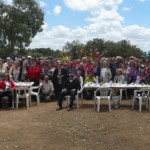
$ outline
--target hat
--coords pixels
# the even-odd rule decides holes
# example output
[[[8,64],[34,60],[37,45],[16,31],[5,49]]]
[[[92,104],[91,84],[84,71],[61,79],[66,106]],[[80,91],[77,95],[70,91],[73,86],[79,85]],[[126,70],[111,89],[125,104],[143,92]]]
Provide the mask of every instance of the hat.
[[[6,60],[10,60],[10,57],[7,57]]]
[[[136,57],[132,56],[128,59],[136,59],[134,58]]]
[[[26,57],[28,58],[33,58],[30,56],[30,55]]]
[[[69,75],[75,75],[75,70],[70,70],[69,73]]]

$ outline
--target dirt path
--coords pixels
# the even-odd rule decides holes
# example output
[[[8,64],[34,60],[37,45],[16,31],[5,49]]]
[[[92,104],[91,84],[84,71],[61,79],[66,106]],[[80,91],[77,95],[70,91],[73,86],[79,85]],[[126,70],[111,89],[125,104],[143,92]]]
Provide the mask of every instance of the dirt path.
[[[46,103],[41,103],[39,107],[35,105],[27,110],[25,106],[16,110],[4,110],[0,111],[0,150],[41,150],[106,150],[146,150],[150,149],[150,111],[143,109],[142,113],[138,113],[138,108],[132,110],[129,104],[129,100],[123,100],[121,108],[116,110],[114,109],[109,113],[107,103],[103,100],[103,105],[100,113],[93,110],[93,101],[84,101],[83,107],[82,105],[80,109],[75,109],[71,112],[67,112],[66,109],[59,111],[54,110],[57,108],[56,102]]]

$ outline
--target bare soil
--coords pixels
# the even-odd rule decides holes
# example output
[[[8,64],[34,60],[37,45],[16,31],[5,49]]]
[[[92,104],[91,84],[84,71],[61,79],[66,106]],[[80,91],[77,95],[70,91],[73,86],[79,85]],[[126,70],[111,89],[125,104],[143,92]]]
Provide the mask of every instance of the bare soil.
[[[46,103],[42,102],[39,107],[34,103],[32,107],[27,110],[24,103],[18,110],[10,110],[4,109],[0,111],[0,150],[63,150],[150,150],[150,112],[146,110],[144,105],[141,114],[138,110],[138,107],[132,110],[130,100],[122,100],[121,104],[121,108],[117,109],[113,108],[111,112],[108,111],[107,101],[102,101],[101,111],[99,112],[94,111],[93,107],[94,103],[93,100],[84,100],[83,105],[78,109],[74,108],[73,111],[67,112],[66,108],[60,111],[56,111],[57,106],[57,102],[52,102]]]

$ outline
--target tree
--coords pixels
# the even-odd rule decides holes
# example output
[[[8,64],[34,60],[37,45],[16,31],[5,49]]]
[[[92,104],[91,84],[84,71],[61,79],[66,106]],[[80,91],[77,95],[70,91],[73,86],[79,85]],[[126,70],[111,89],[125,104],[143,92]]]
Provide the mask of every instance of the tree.
[[[71,55],[73,59],[77,59],[81,57],[82,55],[82,51],[84,47],[85,46],[81,43],[79,43],[81,42],[77,40],[75,41],[70,42],[72,43],[67,42],[63,48],[64,49],[71,54]]]
[[[5,46],[9,49],[12,50],[16,47],[20,49],[22,49],[25,47],[29,46],[33,37],[38,33],[36,32],[41,32],[44,19],[44,14],[35,0],[13,0],[13,4],[11,5],[7,5],[1,2],[0,3],[0,18],[1,22],[0,35],[2,40],[3,38],[3,45],[5,42]]]

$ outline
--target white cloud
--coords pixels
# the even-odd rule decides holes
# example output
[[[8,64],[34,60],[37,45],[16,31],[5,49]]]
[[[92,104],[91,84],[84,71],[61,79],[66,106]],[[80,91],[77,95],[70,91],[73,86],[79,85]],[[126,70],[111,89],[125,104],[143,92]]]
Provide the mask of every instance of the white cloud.
[[[124,7],[123,10],[125,11],[129,11],[133,8],[129,7]]]
[[[145,2],[145,0],[138,0],[141,2]]]
[[[48,5],[43,1],[39,1],[39,6],[42,8],[46,7]]]
[[[57,6],[59,5],[55,6],[54,11],[53,9],[53,13],[56,15],[59,15],[61,12],[61,6]]]
[[[80,11],[86,11],[90,13],[92,17],[85,18],[85,21],[88,21],[89,24],[87,26],[79,27],[72,29],[63,25],[55,26],[51,29],[47,31],[46,29],[48,29],[47,24],[44,25],[44,30],[42,33],[38,33],[36,37],[33,40],[33,42],[30,47],[32,48],[41,47],[39,48],[49,47],[55,49],[62,49],[62,48],[66,42],[72,42],[73,40],[77,40],[77,39],[84,43],[89,40],[91,40],[94,38],[101,38],[107,40],[119,41],[120,40],[126,39],[131,41],[131,43],[136,45],[145,51],[147,50],[148,52],[150,45],[149,41],[150,37],[150,28],[148,28],[137,25],[124,26],[123,23],[125,19],[118,12],[118,7],[120,3],[124,1],[122,0],[89,0],[63,0],[66,6],[73,10]],[[58,14],[62,11],[60,6],[56,9],[57,15]]]
[[[12,5],[13,1],[14,0],[5,0],[4,2],[7,4]]]
[[[117,8],[115,7],[123,1],[124,0],[106,0],[108,1],[104,0],[81,0],[83,1],[79,0],[63,0],[66,6],[73,10],[80,11],[87,11],[93,13],[91,14],[96,14],[100,12],[102,9],[103,11],[103,9],[108,11]]]

